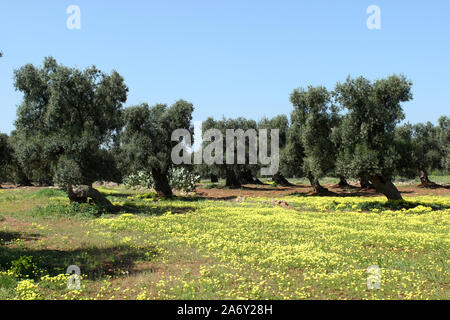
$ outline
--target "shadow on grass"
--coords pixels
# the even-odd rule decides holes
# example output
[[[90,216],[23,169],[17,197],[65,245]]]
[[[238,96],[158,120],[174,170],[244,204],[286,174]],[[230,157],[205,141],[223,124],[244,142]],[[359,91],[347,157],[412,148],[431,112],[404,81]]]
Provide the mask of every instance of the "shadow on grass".
[[[107,276],[121,275],[126,271],[131,274],[137,261],[153,261],[159,254],[158,250],[153,246],[142,248],[138,248],[129,246],[97,247],[92,247],[62,250],[64,249],[42,249],[26,248],[22,246],[18,248],[12,248],[7,246],[7,239],[12,240],[19,239],[23,240],[32,239],[37,239],[39,235],[14,232],[6,232],[2,231],[0,237],[6,240],[0,244],[0,270],[8,270],[11,266],[13,261],[25,256],[31,256],[33,262],[42,273],[36,276],[47,274],[54,276],[65,272],[70,265],[75,265],[79,266],[83,275],[87,275],[87,278],[92,280],[101,279]],[[148,271],[140,269],[139,272]]]
[[[383,194],[381,193],[377,193],[375,190],[359,189],[359,191],[346,193],[339,193],[339,196],[346,197],[376,197],[383,196]],[[409,194],[413,193],[413,191],[400,191],[401,194]]]
[[[432,189],[430,190],[437,189],[450,189],[450,185],[445,185],[434,183],[433,183],[429,185],[420,185],[422,184],[417,185],[418,188],[427,189]]]
[[[40,236],[39,234],[25,234],[25,235],[18,232],[0,231],[0,245],[3,245],[12,241],[20,239],[21,240],[27,241],[38,240]]]
[[[388,210],[393,210],[395,211],[405,209],[410,210],[408,209],[413,209],[419,206],[429,207],[434,211],[450,209],[450,205],[424,203],[419,201],[410,201],[406,200],[400,201],[394,201],[388,200],[385,202],[369,201],[365,201],[357,204],[359,209],[361,209],[365,211],[369,211],[373,209]]]
[[[108,199],[113,202],[125,202],[121,205],[115,204],[111,213],[122,213],[145,214],[159,216],[170,211],[175,214],[183,214],[190,211],[194,211],[196,208],[195,203],[207,200],[207,198],[199,196],[188,196],[184,197],[178,196],[174,196],[170,198],[151,198],[147,199],[143,198],[136,201],[136,199],[128,199],[129,194],[115,194],[113,195],[108,195]],[[169,201],[185,202],[186,206],[179,206],[171,205]],[[234,196],[229,198],[235,198]]]
[[[207,196],[207,194],[204,195],[206,196],[202,196],[201,197],[202,193],[199,193],[200,197],[197,197],[200,199],[198,199],[199,201],[204,200],[209,200],[226,201],[233,200],[239,197],[237,196]]]
[[[138,206],[128,205],[115,205],[112,213],[116,213],[117,214],[122,213],[143,214],[155,216],[159,216],[164,214],[168,212],[175,214],[183,214],[195,210],[195,207],[191,207],[187,206],[186,207],[172,206],[152,206],[151,204],[147,206]]]
[[[281,186],[271,187],[270,186],[264,187],[251,187],[247,185],[243,186],[240,188],[244,190],[259,191],[263,192],[265,191],[272,192],[277,188],[276,190],[279,191],[289,190],[290,187],[285,187]]]
[[[376,197],[383,196],[383,194],[379,193],[377,193],[373,190],[371,190],[356,188],[360,190],[353,192],[340,192],[338,193],[333,191],[326,193],[303,192],[300,192],[296,191],[292,193],[289,194],[289,196],[310,197]],[[402,191],[399,193],[403,194],[407,194],[414,193],[411,191]]]

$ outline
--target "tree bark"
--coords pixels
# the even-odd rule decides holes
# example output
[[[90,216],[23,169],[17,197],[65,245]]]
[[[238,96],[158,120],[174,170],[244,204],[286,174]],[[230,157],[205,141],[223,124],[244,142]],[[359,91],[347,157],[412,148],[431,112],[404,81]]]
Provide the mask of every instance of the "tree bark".
[[[311,185],[316,193],[321,194],[325,193],[329,191],[328,189],[320,185],[319,180],[315,178],[312,174],[308,174],[307,177],[310,182]]]
[[[284,187],[291,186],[293,185],[279,172],[277,172],[276,174],[272,176],[272,181],[274,181],[277,185],[286,186]]]
[[[340,182],[339,180],[338,186],[341,187],[348,187],[349,185],[346,179],[344,178],[346,177],[340,176],[339,175]]]
[[[374,185],[371,184],[369,179],[367,177],[363,176],[362,176],[359,178],[360,184],[361,189],[375,189]]]
[[[93,202],[97,205],[102,206],[108,208],[113,208],[112,203],[97,190],[88,185],[71,186],[73,184],[69,184],[67,189],[69,198],[71,202],[84,203],[88,202],[88,198],[91,198]]]
[[[385,195],[388,199],[389,200],[403,200],[403,199],[400,193],[396,187],[392,182],[391,180],[381,176],[373,176],[375,177],[371,177],[370,181],[372,182],[375,187],[376,191]]]
[[[160,196],[171,197],[173,194],[166,174],[161,173],[160,171],[152,168],[152,174],[155,184],[155,190]]]
[[[18,165],[18,173],[17,171],[19,181],[18,182],[18,186],[23,187],[33,186],[33,185],[30,179],[29,179],[20,165]]]
[[[218,176],[214,174],[212,174],[210,175],[211,183],[218,183],[219,181]]]
[[[263,184],[259,179],[255,178],[254,177],[251,171],[252,170],[244,169],[239,174],[238,179],[241,184],[259,184],[257,185]]]
[[[236,188],[240,188],[241,186],[241,184],[237,178],[235,173],[233,169],[229,168],[226,168],[226,185],[227,187]]]
[[[426,169],[420,169],[419,172],[419,177],[421,182],[420,186],[425,187],[430,187],[437,186],[437,184],[429,180],[428,173]]]

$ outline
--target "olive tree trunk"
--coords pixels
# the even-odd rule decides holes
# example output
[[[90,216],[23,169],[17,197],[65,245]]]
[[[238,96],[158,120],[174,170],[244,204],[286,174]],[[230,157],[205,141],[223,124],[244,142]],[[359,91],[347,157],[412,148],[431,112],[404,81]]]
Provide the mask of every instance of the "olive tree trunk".
[[[250,169],[244,169],[243,171],[239,172],[239,176],[238,179],[241,184],[255,184],[259,185],[263,184],[260,180],[254,177]]]
[[[19,175],[18,186],[22,187],[26,187],[33,186],[33,185],[31,181],[21,169],[20,168]]]
[[[168,179],[167,174],[165,174],[156,169],[152,169],[152,176],[154,180],[155,186],[155,190],[160,196],[171,197],[173,194]]]
[[[425,187],[432,187],[437,185],[437,184],[429,180],[428,173],[426,169],[420,169],[419,172],[419,177],[421,182],[420,186]]]
[[[371,177],[370,181],[372,182],[375,187],[376,191],[383,194],[390,200],[401,200],[403,199],[400,193],[396,187],[392,182],[391,180],[381,176],[373,176],[375,177]]]
[[[370,181],[367,177],[363,176],[362,175],[359,179],[360,184],[360,188],[363,189],[375,189],[374,185],[370,183]]]
[[[74,186],[70,183],[67,188],[69,198],[71,202],[84,203],[88,202],[88,198],[92,199],[93,203],[97,205],[102,206],[108,208],[113,208],[112,203],[104,196],[100,192],[89,185],[82,185]]]
[[[320,185],[319,180],[312,175],[313,174],[308,174],[307,177],[310,182],[311,185],[316,193],[320,194],[327,193],[329,190],[326,188]]]
[[[291,186],[293,185],[279,172],[277,172],[276,174],[272,176],[272,181],[274,181],[277,185],[286,186],[284,187]]]
[[[340,187],[348,187],[349,185],[346,179],[344,178],[346,177],[340,176],[339,175],[339,180],[340,178],[338,185]]]
[[[226,168],[226,185],[227,187],[236,188],[240,188],[241,186],[241,184],[237,178],[235,173],[233,169],[231,168]]]

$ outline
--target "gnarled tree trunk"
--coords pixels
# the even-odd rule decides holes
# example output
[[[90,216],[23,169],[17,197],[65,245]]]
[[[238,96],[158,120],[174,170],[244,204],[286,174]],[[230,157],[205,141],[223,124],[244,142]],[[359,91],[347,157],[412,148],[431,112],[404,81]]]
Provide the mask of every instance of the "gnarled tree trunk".
[[[349,185],[346,179],[344,178],[346,177],[340,176],[339,175],[340,182],[339,180],[338,186],[341,187],[348,187]]]
[[[316,193],[320,194],[327,193],[329,190],[326,188],[320,185],[319,180],[315,178],[312,174],[308,174],[307,177],[310,182],[311,185]]]
[[[396,187],[392,182],[391,180],[381,176],[373,176],[375,177],[371,177],[370,181],[372,182],[375,187],[376,191],[383,194],[390,200],[401,200],[403,199],[400,193]]]
[[[420,169],[419,172],[419,177],[421,182],[420,186],[425,187],[432,187],[437,186],[437,184],[429,180],[428,174],[426,169]]]
[[[226,168],[226,186],[232,188],[240,188],[241,186],[241,184],[237,178],[235,173],[233,169],[231,168]]]
[[[259,179],[255,178],[254,177],[251,171],[252,170],[245,169],[239,173],[239,177],[238,178],[240,183],[243,184],[259,184],[257,185],[263,184]]]
[[[158,170],[152,168],[152,176],[154,180],[155,186],[155,191],[161,196],[170,197],[173,195],[172,190],[169,183],[167,175],[162,173]]]
[[[286,186],[284,187],[291,186],[293,185],[279,172],[277,172],[276,174],[272,176],[272,181],[274,181],[277,185]]]
[[[366,177],[365,176],[361,176],[359,179],[361,189],[375,189],[374,185],[371,184],[369,179]]]
[[[18,180],[18,186],[22,187],[33,186],[32,182],[31,181],[24,172],[20,166],[18,169],[19,182]]]
[[[108,208],[113,208],[112,203],[97,190],[92,187],[93,186],[88,185],[84,185],[72,186],[72,184],[69,184],[67,189],[69,198],[71,202],[84,203],[88,202],[88,198],[91,198],[93,202],[97,205],[102,206]]]

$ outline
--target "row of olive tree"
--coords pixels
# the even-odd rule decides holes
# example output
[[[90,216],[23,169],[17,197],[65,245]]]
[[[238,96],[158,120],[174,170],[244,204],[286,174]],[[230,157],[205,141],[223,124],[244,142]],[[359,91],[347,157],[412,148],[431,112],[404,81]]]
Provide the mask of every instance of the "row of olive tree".
[[[439,118],[439,126],[435,127],[430,123],[398,126],[405,116],[401,104],[412,99],[411,89],[412,83],[403,76],[393,76],[373,82],[361,77],[355,79],[349,78],[344,83],[338,83],[332,92],[323,87],[312,87],[295,89],[290,98],[294,108],[291,114],[290,123],[285,115],[269,119],[263,119],[259,123],[241,118],[217,120],[210,118],[204,124],[203,129],[218,128],[223,132],[227,129],[253,129],[260,128],[280,130],[280,171],[271,178],[280,185],[290,185],[285,176],[303,176],[309,179],[311,185],[317,193],[327,193],[327,189],[320,185],[319,179],[326,175],[339,176],[341,186],[348,186],[346,178],[358,178],[362,188],[374,188],[390,199],[402,199],[400,194],[392,181],[394,175],[409,177],[419,176],[423,186],[436,186],[428,178],[428,170],[438,169],[449,170],[449,119],[445,117]],[[218,176],[226,177],[226,186],[239,187],[245,183],[255,183],[258,166],[252,165],[224,165],[202,166],[200,173],[204,176],[211,175],[212,180],[216,181]]]
[[[310,179],[312,185],[317,192],[324,192],[323,188],[318,183],[318,178],[331,173],[341,178],[341,184],[345,184],[345,177],[359,178],[362,187],[374,186],[378,192],[383,193],[389,199],[401,199],[401,195],[392,182],[392,176],[397,175],[409,177],[419,176],[423,186],[436,186],[428,178],[428,170],[438,169],[449,170],[449,120],[446,116],[439,119],[439,126],[434,126],[430,123],[424,124],[398,126],[405,116],[401,104],[412,99],[411,89],[412,83],[403,76],[393,76],[373,82],[361,77],[355,79],[349,78],[343,83],[338,83],[333,91],[329,92],[323,87],[294,90],[290,98],[294,108],[291,118],[290,154],[298,157],[294,163],[303,163],[304,175]],[[340,115],[337,111],[344,111]]]
[[[93,66],[84,70],[67,67],[57,63],[53,58],[45,58],[42,68],[29,64],[15,71],[14,78],[15,88],[23,93],[23,101],[19,106],[17,112],[16,129],[9,138],[5,135],[0,136],[1,157],[0,161],[3,178],[8,172],[15,172],[18,177],[22,175],[38,182],[65,186],[71,201],[84,202],[89,198],[100,205],[111,206],[110,202],[92,187],[93,182],[100,180],[120,181],[123,175],[133,170],[149,170],[153,176],[156,191],[169,197],[172,193],[167,181],[167,173],[171,166],[170,156],[172,147],[171,132],[178,128],[190,128],[193,105],[181,100],[169,108],[165,105],[157,105],[151,108],[145,104],[124,109],[122,105],[126,102],[128,89],[120,75],[114,71],[110,74],[105,74]]]
[[[171,106],[160,104],[151,107],[146,104],[124,108],[128,90],[123,78],[116,72],[107,75],[94,67],[81,70],[60,65],[52,58],[46,58],[42,67],[27,65],[15,71],[14,82],[16,89],[23,93],[23,101],[17,109],[16,129],[10,136],[0,135],[0,181],[5,181],[7,176],[20,185],[30,185],[31,181],[43,184],[56,184],[66,186],[71,201],[83,202],[90,198],[100,204],[111,204],[92,187],[93,181],[104,180],[120,182],[125,175],[139,171],[151,174],[157,192],[166,196],[172,196],[168,175],[173,165],[171,158],[172,149],[178,142],[171,139],[172,131],[182,128],[194,132],[191,124],[193,105],[183,100],[178,101]],[[289,120],[284,114],[271,119],[264,118],[258,122],[244,118],[216,120],[209,118],[203,124],[203,131],[213,128],[225,135],[226,129],[278,129],[280,133],[280,170],[271,178],[279,185],[290,185],[285,177],[306,176],[317,193],[328,192],[318,181],[325,175],[339,176],[341,185],[346,185],[346,178],[359,178],[362,187],[374,187],[390,199],[402,199],[392,180],[394,174],[410,177],[419,174],[423,186],[435,185],[428,179],[428,170],[441,169],[448,170],[450,165],[449,146],[449,118],[442,116],[437,127],[430,123],[398,126],[405,117],[400,103],[412,100],[411,83],[404,76],[393,76],[373,82],[361,77],[338,83],[333,91],[320,87],[299,88],[293,91],[289,99],[294,106]],[[212,181],[225,176],[227,186],[239,187],[243,184],[260,184],[257,174],[262,165],[258,164],[244,164],[199,165],[196,170],[204,176],[210,176]]]

